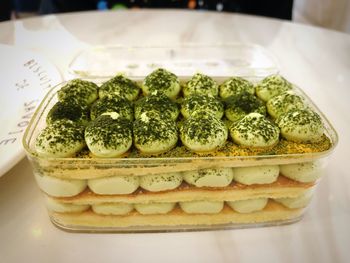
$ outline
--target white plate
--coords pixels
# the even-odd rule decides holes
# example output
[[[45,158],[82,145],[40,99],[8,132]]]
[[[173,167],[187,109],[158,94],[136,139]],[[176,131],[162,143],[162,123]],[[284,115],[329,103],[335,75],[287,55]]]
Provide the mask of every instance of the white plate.
[[[0,83],[0,177],[5,173],[24,157],[24,151],[22,145],[22,138],[24,130],[29,123],[30,119],[41,100],[48,90],[53,86],[61,82],[62,78],[55,66],[42,56],[36,53],[22,50],[14,47],[0,44],[0,73],[1,71]]]

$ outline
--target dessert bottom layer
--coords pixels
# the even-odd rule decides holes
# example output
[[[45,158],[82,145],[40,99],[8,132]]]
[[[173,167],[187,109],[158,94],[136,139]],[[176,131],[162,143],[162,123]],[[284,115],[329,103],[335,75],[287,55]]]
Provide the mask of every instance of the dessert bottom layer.
[[[77,213],[61,213],[49,211],[52,221],[57,225],[63,228],[77,230],[81,229],[86,230],[90,227],[96,230],[102,230],[105,228],[122,228],[145,226],[154,226],[156,231],[157,227],[168,226],[174,226],[178,227],[185,226],[210,226],[230,224],[238,225],[241,224],[255,224],[273,222],[277,224],[287,221],[297,220],[303,214],[304,208],[290,209],[270,199],[263,210],[250,213],[239,213],[234,211],[226,204],[219,214],[188,214],[184,212],[177,206],[170,212],[166,214],[159,214],[143,215],[134,210],[129,214],[120,216],[114,215],[100,215],[95,213],[91,210]],[[131,228],[130,231],[134,230]]]

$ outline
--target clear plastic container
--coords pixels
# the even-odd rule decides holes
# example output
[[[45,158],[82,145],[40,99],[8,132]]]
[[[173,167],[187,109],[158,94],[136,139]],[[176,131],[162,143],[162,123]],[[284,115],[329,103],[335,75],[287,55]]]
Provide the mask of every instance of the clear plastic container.
[[[122,73],[134,79],[141,79],[157,68],[165,68],[183,79],[199,72],[213,76],[226,78],[230,76],[259,77],[263,77],[272,74],[278,73],[278,67],[277,60],[263,48],[257,45],[236,43],[237,44],[206,45],[190,44],[178,46],[166,47],[154,47],[156,46],[144,47],[107,46],[90,48],[82,51],[73,59],[69,66],[68,72],[71,77],[94,78],[108,78],[112,77],[117,73]]]
[[[57,91],[66,83],[62,83],[48,92],[29,124],[23,139],[23,143],[39,186],[45,194],[51,220],[56,225],[66,230],[74,231],[121,232],[182,231],[253,227],[277,225],[295,222],[301,218],[327,161],[327,156],[332,152],[338,141],[337,134],[327,119],[304,93],[296,87],[296,91],[304,97],[308,103],[321,117],[325,127],[325,135],[328,139],[328,146],[318,151],[311,146],[304,145],[308,150],[299,153],[277,154],[266,152],[250,155],[189,156],[164,157],[106,158],[85,157],[75,158],[44,158],[37,155],[34,148],[34,142],[39,133],[46,125],[45,119],[48,112],[57,100]],[[104,54],[109,54],[106,72],[101,70],[104,64],[95,59],[95,50],[82,52],[71,64],[70,71],[98,82],[122,71],[132,79],[140,80],[155,68],[146,66],[150,63],[155,63],[172,71],[184,81],[197,71],[208,74],[219,82],[233,75],[240,75],[256,81],[269,74],[278,72],[276,65],[263,49],[255,46],[231,45],[227,46],[199,46],[148,48],[105,48],[96,56],[103,61]],[[126,184],[130,189],[130,184],[119,180],[121,176],[138,179],[146,176],[177,173],[183,180],[173,190],[153,191],[145,189],[142,185],[138,185],[127,194],[120,194],[117,189],[120,184]],[[193,172],[202,173],[209,170],[229,172],[228,182],[212,187],[205,183],[194,185],[184,179],[186,174]],[[275,171],[273,175],[260,181],[251,177],[249,173],[258,174],[265,169]],[[231,54],[230,61],[242,61],[234,65],[237,69],[229,68],[222,61],[227,58],[227,54]],[[188,68],[176,65],[185,59],[193,66]],[[210,71],[209,66],[214,60],[219,67]],[[300,177],[294,178],[295,170],[302,171]],[[101,185],[108,188],[108,192],[100,193]],[[139,65],[128,70],[129,63]],[[125,50],[132,50],[126,54]],[[261,61],[252,63],[248,61]]]

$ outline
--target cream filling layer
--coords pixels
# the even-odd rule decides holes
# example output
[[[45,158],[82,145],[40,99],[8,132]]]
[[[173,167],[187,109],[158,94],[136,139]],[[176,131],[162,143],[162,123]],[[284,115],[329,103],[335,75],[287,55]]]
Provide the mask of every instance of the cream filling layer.
[[[90,207],[90,205],[72,204],[63,203],[51,198],[47,197],[46,200],[46,206],[48,210],[56,212],[65,213],[77,213],[85,211],[89,209]]]
[[[138,213],[145,215],[150,214],[165,214],[171,211],[172,211],[175,206],[176,203],[150,203],[146,204],[135,204],[134,206]]]
[[[40,189],[49,195],[56,197],[67,197],[74,196],[80,193],[86,188],[87,184],[87,180],[67,179],[62,179],[50,176],[42,175],[37,174],[39,173],[34,173],[35,178]]]
[[[108,177],[88,180],[88,185],[91,190],[92,191],[97,194],[129,194],[134,192],[139,186],[139,177],[137,176],[111,176],[113,177]]]
[[[187,213],[190,214],[199,214],[197,213],[212,214],[218,213],[223,209],[224,205],[224,202],[222,201],[191,201],[187,202],[180,202],[179,204],[182,210]]]
[[[183,173],[184,179],[187,183],[193,185],[197,187],[223,187],[227,186],[232,182],[233,176],[233,170],[230,168],[219,168],[217,169],[209,169],[197,170],[185,172]]]
[[[64,179],[35,173],[35,177],[40,189],[51,196],[58,197],[68,197],[77,195],[83,192],[88,185],[92,192],[103,195],[109,195],[130,194],[134,192],[140,187],[151,192],[158,192],[162,191],[173,190],[179,187],[183,180],[194,187],[225,187],[231,184],[232,181],[246,185],[261,184],[271,184],[277,180],[280,172],[289,179],[304,183],[313,182],[323,174],[323,161],[314,162],[286,165],[272,165],[232,168],[226,168],[206,169],[183,172],[168,173],[140,176],[113,176],[87,180],[69,179]]]
[[[323,163],[320,161],[316,161],[314,162],[310,162],[294,164],[282,165],[280,166],[280,170],[282,174],[288,178],[289,178],[296,181],[305,183],[309,182],[313,182],[320,178],[323,175],[324,171]]]
[[[131,204],[125,203],[108,203],[104,204],[92,205],[92,209],[96,214],[107,215],[125,215],[131,212],[134,208],[135,207]]]
[[[260,198],[258,199],[244,200],[231,202],[227,202],[228,205],[234,210],[239,213],[250,213],[263,210],[266,205],[267,205],[268,199],[269,198]]]
[[[233,180],[246,185],[259,184],[267,184],[272,183],[276,181],[278,177],[280,169],[278,165],[267,165],[265,166],[259,166],[247,167],[233,168]]]
[[[291,209],[302,208],[307,206],[310,202],[312,198],[313,192],[312,190],[309,191],[299,197],[295,198],[283,198],[273,199],[277,202],[280,203],[284,206]]]
[[[165,173],[163,174],[159,174],[142,176],[140,179],[140,186],[144,189],[152,192],[156,192],[175,189],[176,188],[180,186],[183,180],[181,173]]]
[[[94,213],[104,215],[126,215],[135,210],[142,215],[161,214],[166,214],[172,211],[178,203],[183,212],[190,214],[215,214],[220,213],[226,203],[230,208],[239,213],[252,213],[263,210],[267,204],[269,199],[267,198],[260,198],[258,199],[253,199],[237,201],[191,201],[185,202],[141,203],[130,204],[124,203],[113,203],[97,204],[91,205],[91,208]],[[74,213],[86,211],[90,208],[89,204],[84,205],[71,203],[64,203],[47,196],[46,201],[47,208],[51,211],[62,213]],[[309,203],[311,196],[310,192],[304,195],[296,198],[286,198],[274,199],[275,201],[280,203],[290,209],[301,208],[305,207]]]

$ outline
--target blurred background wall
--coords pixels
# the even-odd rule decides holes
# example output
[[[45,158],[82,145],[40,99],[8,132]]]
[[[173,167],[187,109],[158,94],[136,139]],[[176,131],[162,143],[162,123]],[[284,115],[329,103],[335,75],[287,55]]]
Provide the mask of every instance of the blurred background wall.
[[[250,14],[290,20],[300,23],[308,24],[350,33],[350,0],[70,0],[0,0],[0,21],[4,21],[10,19],[14,19],[43,14],[100,9],[114,9],[116,10],[128,8],[182,8],[200,10],[206,10],[222,12],[230,12]]]
[[[314,25],[327,28],[345,32],[350,33],[350,0],[294,0],[293,11],[293,21]]]

